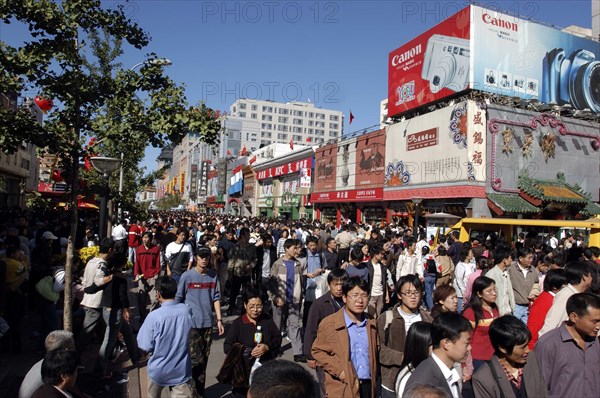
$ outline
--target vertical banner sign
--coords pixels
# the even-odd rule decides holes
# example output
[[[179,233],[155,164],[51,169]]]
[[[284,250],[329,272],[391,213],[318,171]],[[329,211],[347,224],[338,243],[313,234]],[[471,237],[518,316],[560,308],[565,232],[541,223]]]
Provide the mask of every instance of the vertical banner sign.
[[[468,152],[467,169],[467,173],[468,181],[486,181],[486,175],[486,114],[485,110],[480,108],[479,104],[474,101],[467,102],[467,115],[469,120],[467,148]]]
[[[199,194],[201,199],[205,199],[207,195],[208,181],[208,173],[210,166],[210,161],[204,161],[200,164],[202,164],[200,176],[200,181]]]
[[[190,186],[190,193],[189,195],[192,200],[196,200],[198,192],[197,188],[198,172],[198,165],[194,164],[192,165],[191,166],[191,172],[190,179],[191,177]]]

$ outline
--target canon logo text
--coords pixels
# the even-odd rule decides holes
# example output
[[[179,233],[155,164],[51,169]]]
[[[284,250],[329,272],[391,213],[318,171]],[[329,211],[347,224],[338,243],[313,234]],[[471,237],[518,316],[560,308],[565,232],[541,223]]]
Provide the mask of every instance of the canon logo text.
[[[486,13],[481,16],[484,22],[484,23],[499,27],[500,28],[511,30],[515,32],[519,31],[518,30],[518,24],[516,23],[510,22],[499,18],[495,18]]]
[[[422,52],[422,48],[421,44],[418,44],[418,45],[404,52],[404,53],[393,56],[392,61],[392,66],[396,66],[401,63],[403,63],[409,60]]]

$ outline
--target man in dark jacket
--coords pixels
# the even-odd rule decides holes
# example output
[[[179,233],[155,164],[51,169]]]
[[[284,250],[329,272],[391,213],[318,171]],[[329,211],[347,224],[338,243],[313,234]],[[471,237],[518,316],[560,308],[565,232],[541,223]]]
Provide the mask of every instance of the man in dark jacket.
[[[327,279],[329,291],[318,299],[313,302],[310,309],[305,329],[303,348],[303,352],[307,360],[308,366],[316,370],[317,377],[320,385],[321,396],[325,398],[325,390],[324,386],[325,378],[324,371],[319,366],[312,356],[311,351],[312,345],[316,337],[319,324],[324,318],[336,312],[343,307],[342,292],[342,287],[344,282],[348,277],[347,273],[342,269],[335,269],[328,274]]]
[[[254,268],[254,273],[253,278],[261,291],[266,291],[268,288],[271,269],[273,263],[277,260],[276,249],[273,244],[273,237],[269,234],[266,233],[261,236],[261,240],[257,245],[256,249],[257,257],[257,262]]]

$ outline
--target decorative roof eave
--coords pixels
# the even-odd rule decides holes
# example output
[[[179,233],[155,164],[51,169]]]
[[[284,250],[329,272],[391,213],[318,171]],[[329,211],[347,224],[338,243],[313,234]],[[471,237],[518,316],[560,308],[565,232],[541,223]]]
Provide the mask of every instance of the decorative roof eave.
[[[591,201],[589,201],[585,207],[586,208],[582,209],[580,213],[581,213],[587,216],[599,216],[600,214],[600,205],[597,204]]]
[[[533,214],[541,212],[539,208],[530,203],[519,195],[513,194],[503,194],[491,193],[487,194],[488,204],[493,211],[500,216],[504,215],[505,213],[522,214]]]

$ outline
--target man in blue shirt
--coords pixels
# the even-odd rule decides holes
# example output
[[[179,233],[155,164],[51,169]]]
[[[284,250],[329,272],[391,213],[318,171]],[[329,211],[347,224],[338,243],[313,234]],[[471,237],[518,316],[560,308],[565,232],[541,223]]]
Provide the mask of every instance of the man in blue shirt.
[[[177,282],[168,276],[163,276],[157,279],[156,287],[157,300],[161,303],[161,307],[149,313],[137,336],[138,345],[140,349],[153,353],[148,362],[148,397],[153,398],[159,398],[164,387],[169,389],[171,396],[186,397],[193,397],[192,387],[190,383],[191,375],[191,361],[188,347],[189,333],[192,327],[191,311],[185,304],[174,301],[177,290]]]
[[[378,342],[375,320],[369,319],[365,311],[369,301],[368,284],[364,279],[355,276],[346,280],[342,288],[342,297],[345,304],[345,308],[323,319],[319,325],[316,339],[312,346],[312,354],[317,363],[325,372],[325,389],[328,396],[345,398],[346,397],[375,398],[376,384],[372,381],[377,380],[378,356]]]
[[[206,368],[212,342],[213,314],[213,308],[215,312],[219,336],[225,334],[221,316],[219,284],[216,271],[208,268],[211,251],[204,246],[198,249],[195,267],[183,273],[178,285],[176,301],[185,303],[191,309],[193,326],[190,332],[189,348],[192,358],[192,375],[198,398],[204,398]]]

